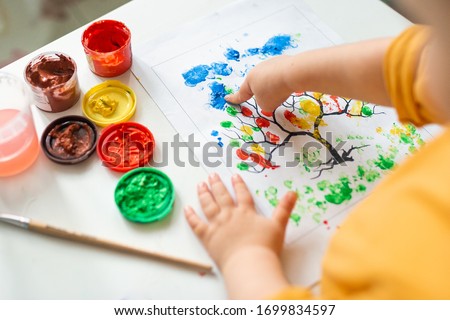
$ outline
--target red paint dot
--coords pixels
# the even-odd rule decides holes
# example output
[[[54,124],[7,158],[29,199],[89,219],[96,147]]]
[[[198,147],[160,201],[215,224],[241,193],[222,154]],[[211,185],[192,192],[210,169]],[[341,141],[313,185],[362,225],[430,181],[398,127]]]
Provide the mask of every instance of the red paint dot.
[[[249,154],[244,151],[241,149],[237,149],[236,151],[236,155],[242,160],[247,160],[249,158]]]
[[[270,122],[266,119],[262,118],[257,118],[255,121],[257,126],[260,128],[265,128],[270,126]]]
[[[251,110],[249,108],[245,107],[241,107],[241,111],[243,115],[247,117],[251,117],[253,114]]]
[[[199,275],[202,277],[206,275],[206,272],[199,272]]]

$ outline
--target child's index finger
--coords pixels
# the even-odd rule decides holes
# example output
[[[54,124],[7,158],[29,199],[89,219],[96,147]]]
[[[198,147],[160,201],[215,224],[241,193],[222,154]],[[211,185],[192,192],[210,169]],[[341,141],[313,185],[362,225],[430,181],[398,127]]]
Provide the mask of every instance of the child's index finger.
[[[230,94],[224,97],[226,101],[232,104],[240,104],[248,100],[253,97],[253,93],[250,88],[246,79],[238,91],[234,94]]]

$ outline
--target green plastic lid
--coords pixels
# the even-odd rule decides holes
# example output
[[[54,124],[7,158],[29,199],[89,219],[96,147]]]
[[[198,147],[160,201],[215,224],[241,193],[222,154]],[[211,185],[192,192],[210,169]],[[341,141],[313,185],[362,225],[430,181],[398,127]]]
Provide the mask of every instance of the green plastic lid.
[[[137,168],[125,174],[119,181],[115,190],[115,201],[120,211],[125,218],[133,222],[146,223],[154,222],[163,218],[172,211],[175,195],[173,184],[168,176],[159,170],[151,168]]]

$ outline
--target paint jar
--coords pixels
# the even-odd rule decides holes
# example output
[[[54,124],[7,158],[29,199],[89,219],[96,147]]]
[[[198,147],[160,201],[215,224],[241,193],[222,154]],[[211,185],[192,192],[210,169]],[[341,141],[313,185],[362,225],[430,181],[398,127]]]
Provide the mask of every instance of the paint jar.
[[[134,91],[128,86],[117,80],[108,80],[91,88],[84,96],[82,103],[82,110],[84,115],[98,126],[103,127],[113,124],[127,121],[135,114],[136,108],[136,96]]]
[[[27,82],[30,86],[33,94],[34,104],[41,110],[55,113],[65,111],[74,105],[78,100],[80,96],[80,90],[77,77],[77,66],[73,59],[64,53],[56,52],[47,52],[41,54],[30,61],[25,70],[24,75]]]
[[[64,164],[77,164],[89,158],[95,152],[97,137],[97,131],[95,125],[89,120],[81,116],[71,115],[59,118],[50,123],[43,132],[41,139],[41,147],[45,155],[51,160],[57,163]]]
[[[0,72],[0,177],[10,176],[21,172],[31,166],[36,159],[39,153],[39,145],[30,108],[30,97],[27,89],[18,78],[6,73]]]
[[[97,145],[97,153],[102,162],[103,166],[107,167],[113,171],[126,172],[138,167],[142,167],[146,165],[151,161],[155,146],[155,140],[150,130],[141,124],[133,122],[125,122],[123,123],[113,124],[102,130]]]
[[[115,77],[125,72],[130,68],[132,63],[131,42],[131,31],[121,22],[113,20],[100,20],[90,25],[84,32],[82,36],[82,42],[89,66],[91,71],[96,74],[103,77]]]
[[[116,204],[123,216],[130,221],[141,223],[148,223],[160,220],[167,216],[172,210],[175,198],[175,192],[174,187],[169,177],[161,171],[151,168],[139,168],[131,171],[124,175],[119,181],[116,187],[114,196]]]

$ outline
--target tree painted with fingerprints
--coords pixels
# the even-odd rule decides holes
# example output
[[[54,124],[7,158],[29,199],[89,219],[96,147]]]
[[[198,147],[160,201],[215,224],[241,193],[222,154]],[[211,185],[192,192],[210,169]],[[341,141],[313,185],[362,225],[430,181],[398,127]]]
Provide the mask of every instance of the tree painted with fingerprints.
[[[325,161],[303,157],[304,170],[316,172],[316,179],[324,172],[344,163],[354,161],[352,154],[357,150],[367,148],[367,144],[356,146],[352,145],[346,149],[338,147],[336,141],[329,141],[323,135],[322,128],[327,126],[326,120],[339,116],[369,118],[384,112],[376,112],[376,106],[365,103],[361,101],[313,92],[294,93],[280,106],[282,112],[268,113],[260,110],[255,100],[248,101],[238,106],[227,106],[226,111],[232,119],[220,122],[221,126],[224,130],[224,135],[230,139],[229,145],[234,147],[236,156],[241,160],[237,167],[241,170],[258,173],[268,169],[275,169],[279,167],[273,160],[274,153],[279,149],[284,146],[296,136],[306,136],[320,143],[326,150],[327,156]]]

